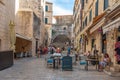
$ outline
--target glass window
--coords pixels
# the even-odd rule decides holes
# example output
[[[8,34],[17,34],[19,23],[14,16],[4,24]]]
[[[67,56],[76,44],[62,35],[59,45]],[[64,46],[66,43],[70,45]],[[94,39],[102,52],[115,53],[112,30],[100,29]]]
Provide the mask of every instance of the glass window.
[[[107,51],[106,50],[107,46],[106,35],[105,33],[103,36],[102,34],[102,53],[106,53]]]
[[[91,42],[91,48],[94,48],[95,43],[95,39],[92,39]]]
[[[48,18],[45,18],[45,24],[48,24]]]
[[[83,24],[82,29],[84,29],[84,22],[83,21],[82,26]]]
[[[89,21],[93,20],[92,19],[92,10],[90,10],[89,15]]]
[[[45,6],[45,11],[48,11],[48,6]]]
[[[104,11],[107,7],[108,9],[108,0],[104,0]]]
[[[66,27],[64,27],[63,30],[66,30]]]
[[[82,9],[84,9],[84,0],[82,0]]]
[[[87,16],[85,19],[85,26],[87,26]]]
[[[95,16],[98,16],[98,2],[100,1],[97,0],[96,4],[95,5]]]

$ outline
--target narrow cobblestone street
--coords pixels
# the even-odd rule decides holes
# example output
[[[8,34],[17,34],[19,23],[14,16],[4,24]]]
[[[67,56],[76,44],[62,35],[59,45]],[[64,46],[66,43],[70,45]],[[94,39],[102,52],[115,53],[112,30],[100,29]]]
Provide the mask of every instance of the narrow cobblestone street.
[[[27,58],[16,60],[15,61],[14,65],[10,68],[0,71],[0,80],[119,80],[120,78],[120,77],[111,77],[107,75],[103,72],[99,72],[94,70],[84,71],[86,70],[81,70],[79,66],[75,66],[73,71],[62,71],[61,69],[57,69],[53,70],[52,68],[47,68],[45,63],[45,59],[43,58],[37,58],[33,57],[35,58]]]

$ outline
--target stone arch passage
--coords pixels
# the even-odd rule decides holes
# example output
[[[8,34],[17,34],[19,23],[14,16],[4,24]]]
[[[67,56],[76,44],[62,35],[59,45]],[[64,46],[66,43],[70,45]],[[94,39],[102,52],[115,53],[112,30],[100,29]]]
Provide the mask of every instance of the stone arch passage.
[[[57,47],[65,47],[66,45],[66,43],[70,43],[71,41],[69,37],[65,35],[60,35],[56,36],[53,40],[53,42],[51,43]]]

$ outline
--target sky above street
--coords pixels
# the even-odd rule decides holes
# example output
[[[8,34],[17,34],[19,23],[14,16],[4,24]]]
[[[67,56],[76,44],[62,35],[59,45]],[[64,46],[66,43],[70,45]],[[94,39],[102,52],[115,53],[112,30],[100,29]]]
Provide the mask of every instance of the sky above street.
[[[69,15],[73,14],[73,10],[74,0],[45,0],[53,3],[53,15]]]

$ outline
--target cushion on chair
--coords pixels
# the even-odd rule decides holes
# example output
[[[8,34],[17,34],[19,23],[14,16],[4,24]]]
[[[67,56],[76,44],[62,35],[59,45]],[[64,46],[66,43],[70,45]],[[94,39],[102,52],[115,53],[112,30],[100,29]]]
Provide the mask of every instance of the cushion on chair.
[[[48,58],[47,63],[53,63],[53,59],[49,59]]]
[[[87,62],[85,60],[81,60],[80,63],[80,65],[85,65]]]

